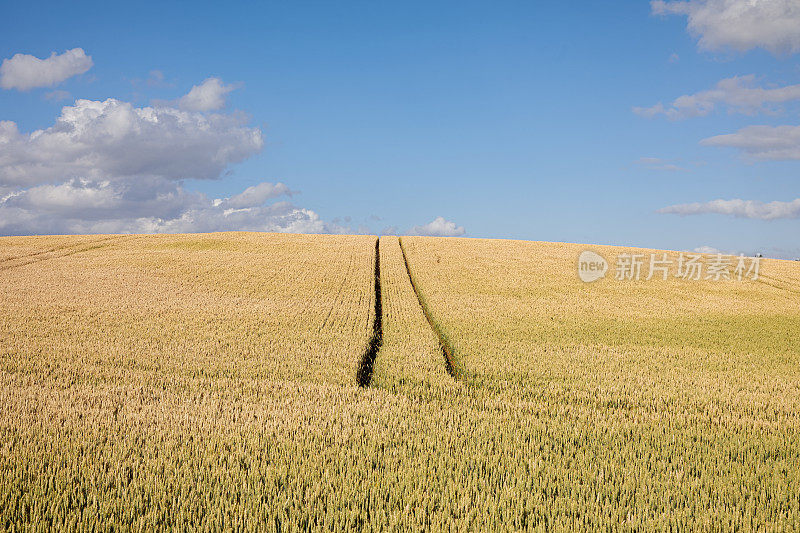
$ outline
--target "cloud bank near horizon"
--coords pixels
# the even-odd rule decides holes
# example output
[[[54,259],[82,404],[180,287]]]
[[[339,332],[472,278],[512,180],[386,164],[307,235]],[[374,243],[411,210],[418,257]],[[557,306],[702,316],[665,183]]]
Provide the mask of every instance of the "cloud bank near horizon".
[[[706,202],[699,202],[673,205],[659,209],[657,213],[668,214],[675,214],[683,216],[707,214],[719,214],[742,218],[765,220],[790,219],[800,218],[800,198],[787,202],[780,201],[764,202],[751,200],[733,199],[729,200],[719,199]]]

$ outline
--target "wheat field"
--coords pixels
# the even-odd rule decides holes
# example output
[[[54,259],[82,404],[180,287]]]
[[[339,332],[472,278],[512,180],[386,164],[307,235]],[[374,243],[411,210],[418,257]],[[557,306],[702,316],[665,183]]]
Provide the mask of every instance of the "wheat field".
[[[382,236],[379,242],[381,341],[366,388],[356,381],[375,323],[375,237],[224,233],[199,235],[47,237],[0,238],[0,524],[7,530],[161,529],[362,530],[467,530],[800,529],[800,267],[791,262],[764,260],[759,281],[617,281],[610,276],[588,285],[576,275],[577,244]],[[632,249],[590,247],[609,258]]]

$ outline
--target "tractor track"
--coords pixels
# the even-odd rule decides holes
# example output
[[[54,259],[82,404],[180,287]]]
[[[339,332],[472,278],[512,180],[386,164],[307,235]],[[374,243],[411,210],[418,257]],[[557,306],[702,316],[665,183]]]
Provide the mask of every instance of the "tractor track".
[[[382,319],[382,303],[381,288],[379,238],[375,241],[374,295],[374,306],[373,331],[365,351],[360,362],[356,377],[357,382],[360,387],[368,387],[371,380],[375,359],[382,345],[383,328]]]
[[[0,271],[3,271],[21,267],[32,264],[54,259],[66,257],[79,253],[105,247],[111,244],[109,241],[115,241],[127,237],[127,235],[115,236],[84,242],[58,247],[44,251],[6,259],[0,265]],[[22,263],[5,264],[23,259]],[[53,253],[57,255],[44,256]]]
[[[458,368],[452,347],[433,318],[428,308],[419,291],[411,271],[402,239],[398,237],[399,244],[410,283],[425,317],[437,339],[444,359],[446,371],[453,379],[460,380],[463,376],[463,372]]]
[[[8,257],[0,259],[0,264],[29,259],[39,256],[61,251],[68,251],[77,247],[93,244],[111,239],[117,238],[117,236],[108,236],[97,239],[87,239],[72,243],[62,244],[45,249]]]
[[[795,294],[800,295],[800,289],[793,286],[789,283],[769,276],[760,275],[756,281],[756,282],[784,291]],[[780,283],[785,285],[789,285],[789,287],[784,286],[779,284]]]

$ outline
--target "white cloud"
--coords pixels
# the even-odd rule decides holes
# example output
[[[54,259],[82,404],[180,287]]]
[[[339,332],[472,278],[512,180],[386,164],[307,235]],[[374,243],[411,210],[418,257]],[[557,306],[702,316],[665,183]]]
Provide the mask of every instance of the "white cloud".
[[[459,236],[464,235],[465,231],[463,226],[457,226],[454,222],[448,221],[440,216],[429,223],[424,225],[418,225],[411,228],[408,232],[409,235],[434,236],[446,237]]]
[[[215,205],[221,206],[225,208],[234,209],[248,208],[262,205],[269,199],[284,195],[291,195],[292,193],[286,185],[280,182],[275,184],[267,182],[264,182],[257,185],[249,187],[241,193],[229,198],[214,201]]]
[[[217,178],[229,165],[240,161],[260,151],[264,144],[260,129],[245,126],[243,117],[235,115],[193,113],[167,107],[137,108],[129,103],[109,99],[104,101],[77,100],[73,106],[65,106],[53,126],[27,134],[20,133],[15,122],[0,121],[0,185],[25,187],[45,183],[54,183],[79,178],[95,181],[140,176],[150,176],[173,180]]]
[[[253,199],[250,206],[237,208],[209,199],[203,194],[185,190],[181,183],[158,178],[144,179],[140,178],[100,182],[76,179],[56,185],[40,185],[8,195],[0,200],[0,234],[145,233],[173,233],[239,230],[308,233],[342,233],[350,229],[323,222],[317,213],[282,200],[268,205]],[[274,190],[272,199],[290,191],[281,184],[263,183],[255,187]]]
[[[229,198],[213,200],[200,193],[187,190],[183,184],[186,179],[216,179],[225,175],[230,166],[259,152],[264,145],[260,129],[247,126],[242,115],[192,112],[167,106],[137,108],[129,103],[111,99],[103,101],[78,100],[73,106],[64,107],[52,127],[23,134],[13,121],[0,121],[0,234],[138,233],[242,230],[315,233],[324,232],[347,233],[350,228],[324,222],[317,213],[282,200],[267,202],[294,194],[284,183],[259,183]]]
[[[178,217],[167,220],[148,220],[140,221],[141,227],[148,233],[162,232],[176,233],[226,231],[257,231],[299,233],[339,233],[349,230],[325,223],[315,211],[295,206],[288,202],[277,202],[273,204],[242,209],[220,209],[206,204],[196,208],[187,210]]]
[[[0,68],[0,87],[7,89],[14,89],[25,91],[40,87],[50,87],[56,85],[73,76],[85,73],[94,65],[91,56],[87,56],[82,48],[75,48],[58,55],[54,52],[47,59],[40,59],[32,55],[18,53],[9,59],[4,59]]]
[[[688,171],[687,169],[678,165],[673,162],[659,158],[649,157],[642,157],[634,162],[634,163],[650,170],[656,170],[676,172],[683,172]]]
[[[682,216],[704,214],[722,214],[742,218],[768,220],[800,218],[800,198],[789,202],[775,201],[769,202],[735,199],[728,200],[718,199],[713,201],[673,205],[658,210],[657,213],[677,214]]]
[[[200,84],[193,86],[189,93],[185,95],[178,100],[178,105],[181,109],[189,111],[203,111],[218,110],[225,106],[227,94],[236,88],[234,85],[224,85],[222,81],[218,78],[210,77]]]
[[[644,107],[640,107],[636,106],[632,107],[632,111],[636,114],[643,117],[648,118],[652,118],[660,114],[667,114],[668,110],[664,107],[663,103],[660,102],[649,108]]]
[[[800,126],[783,125],[785,126],[749,126],[741,129],[735,133],[715,136],[702,140],[701,144],[706,146],[727,147],[737,148],[749,157],[762,160],[800,160]]]
[[[697,253],[706,254],[716,254],[723,253],[719,249],[709,246],[705,245],[693,249],[692,251]]]
[[[29,211],[44,218],[97,220],[118,218],[122,219],[150,217],[167,219],[178,215],[184,210],[202,202],[202,196],[184,190],[180,184],[159,178],[139,177],[134,179],[92,181],[85,179],[73,179],[57,184],[45,184],[18,191],[12,196],[0,204],[0,212],[5,208],[16,208]]]
[[[719,103],[727,106],[729,111],[752,115],[761,112],[771,112],[775,111],[771,106],[797,100],[800,100],[800,84],[774,88],[765,88],[753,86],[756,78],[753,74],[745,76],[736,76],[719,81],[714,89],[704,91],[689,95],[683,95],[676,99],[667,107],[660,103],[648,108],[634,107],[633,111],[641,116],[651,118],[659,115],[663,115],[670,119],[680,119],[692,117],[705,116],[711,113]]]
[[[688,31],[699,40],[700,49],[717,50],[728,48],[740,51],[761,47],[775,54],[800,52],[800,4],[795,0],[701,0],[673,1],[653,0],[650,5],[654,14],[664,15],[675,14],[688,16]]]

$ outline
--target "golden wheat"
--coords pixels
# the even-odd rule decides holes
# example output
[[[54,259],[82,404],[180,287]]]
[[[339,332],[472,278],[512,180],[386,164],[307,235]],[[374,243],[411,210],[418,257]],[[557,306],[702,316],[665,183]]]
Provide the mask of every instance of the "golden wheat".
[[[577,280],[575,263],[581,247],[559,244],[412,238],[402,238],[417,289],[438,330],[454,348],[460,379],[447,375],[442,349],[411,285],[397,237],[380,238],[383,340],[369,388],[356,387],[356,372],[372,332],[375,237],[238,234],[170,236],[9,239],[3,258],[42,253],[41,258],[0,272],[0,506],[0,524],[5,529],[165,529],[363,530],[799,529],[800,520],[800,384],[797,301],[791,291],[800,278],[796,264],[765,261],[763,282],[732,284],[681,281],[628,283],[607,279],[588,286]],[[610,258],[621,249],[594,248]]]
[[[555,507],[554,518],[564,518],[555,495],[574,490],[571,500],[579,516],[593,527],[626,524],[721,528],[772,525],[780,529],[800,527],[800,307],[792,291],[759,281],[739,282],[692,281],[675,279],[628,282],[607,278],[589,285],[577,278],[577,258],[584,245],[452,239],[403,238],[418,287],[439,328],[453,346],[472,396],[514,405],[548,421],[548,437],[538,450],[559,442],[559,455],[571,458],[548,500]],[[764,260],[761,272],[788,287],[800,270],[793,262]],[[592,246],[610,259],[620,253],[649,253],[654,251]],[[525,430],[517,436],[528,443]]]

